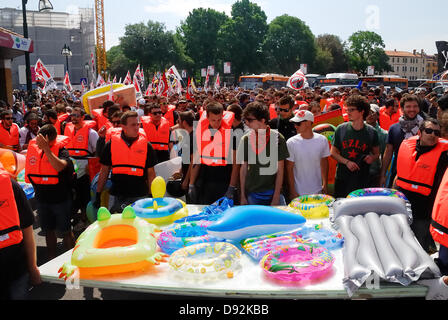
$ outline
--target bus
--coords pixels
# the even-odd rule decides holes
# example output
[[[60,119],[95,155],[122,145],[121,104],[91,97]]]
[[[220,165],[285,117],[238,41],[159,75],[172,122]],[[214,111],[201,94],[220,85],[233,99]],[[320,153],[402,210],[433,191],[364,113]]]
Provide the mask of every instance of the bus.
[[[261,74],[259,75],[250,75],[240,76],[239,81],[239,86],[246,90],[253,90],[258,88],[267,89],[271,87],[278,89],[282,89],[281,88],[286,86],[289,77],[281,75],[275,74]]]
[[[359,79],[361,80],[369,86],[377,87],[382,85],[386,87],[397,87],[404,90],[408,89],[408,79],[406,78],[401,77],[393,75],[380,75],[376,76],[368,76],[360,77]]]
[[[359,81],[357,74],[347,73],[329,73],[331,74],[326,74],[326,76],[317,77],[316,81],[314,82],[314,86],[318,86],[320,87],[327,86],[348,85],[354,86],[358,85]]]

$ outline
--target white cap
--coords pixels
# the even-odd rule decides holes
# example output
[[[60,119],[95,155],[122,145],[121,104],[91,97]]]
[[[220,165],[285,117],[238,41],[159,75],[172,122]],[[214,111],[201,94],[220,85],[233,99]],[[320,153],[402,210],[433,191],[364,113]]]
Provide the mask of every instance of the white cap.
[[[288,121],[298,123],[304,121],[309,121],[314,122],[314,117],[313,113],[307,110],[299,110],[294,113],[295,115],[293,118]]]
[[[141,105],[145,105],[146,104],[146,100],[142,98],[138,100],[138,104]]]

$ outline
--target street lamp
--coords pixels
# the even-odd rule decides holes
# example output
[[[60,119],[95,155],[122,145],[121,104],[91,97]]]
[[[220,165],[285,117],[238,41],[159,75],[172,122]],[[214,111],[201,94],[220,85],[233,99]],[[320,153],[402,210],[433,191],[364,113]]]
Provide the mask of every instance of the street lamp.
[[[25,51],[25,61],[26,66],[25,68],[26,76],[27,90],[30,97],[32,90],[32,81],[31,74],[30,57],[29,52]],[[23,32],[24,38],[28,38],[28,29],[26,13],[26,7],[28,0],[22,0],[23,25]],[[50,1],[48,0],[39,0],[39,12],[47,12],[53,9],[53,7]]]
[[[72,56],[72,50],[71,52],[70,47],[65,44],[64,45],[64,46],[62,50],[61,49],[61,54],[66,57],[66,71],[69,72],[68,59],[69,56]]]
[[[84,66],[84,67],[86,71],[86,78],[88,83],[85,85],[88,85],[89,81],[89,75],[90,67],[88,62],[86,62]]]

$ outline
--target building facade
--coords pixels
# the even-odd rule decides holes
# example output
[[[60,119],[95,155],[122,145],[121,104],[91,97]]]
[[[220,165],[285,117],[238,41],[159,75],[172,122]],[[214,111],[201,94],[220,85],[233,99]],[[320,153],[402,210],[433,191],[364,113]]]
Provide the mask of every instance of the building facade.
[[[414,49],[413,52],[401,51],[397,51],[396,49],[392,51],[385,51],[389,58],[389,63],[392,67],[392,71],[385,74],[392,74],[401,76],[406,78],[410,80],[425,79],[432,79],[433,75],[437,73],[437,58],[434,56],[427,55],[424,51],[418,52]]]
[[[34,45],[34,51],[30,56],[30,61],[32,69],[39,58],[47,67],[52,74],[56,82],[62,83],[67,67],[67,58],[60,53],[65,44],[70,47],[72,54],[68,59],[68,70],[72,84],[79,84],[81,79],[85,78],[89,81],[91,77],[91,60],[90,55],[95,51],[95,41],[94,8],[80,8],[78,13],[72,14],[61,12],[49,12],[27,11],[27,18],[29,38],[33,39]],[[13,31],[19,34],[23,34],[23,17],[21,9],[4,8],[0,8],[0,26]],[[26,89],[25,68],[25,60],[23,56],[12,60],[12,78],[13,88]]]

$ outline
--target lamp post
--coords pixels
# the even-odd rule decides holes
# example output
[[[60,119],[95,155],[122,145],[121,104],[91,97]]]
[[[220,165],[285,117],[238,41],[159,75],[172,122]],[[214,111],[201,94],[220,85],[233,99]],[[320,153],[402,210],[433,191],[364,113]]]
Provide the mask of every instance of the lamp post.
[[[25,62],[26,82],[28,94],[30,96],[32,92],[32,81],[31,74],[30,57],[29,52],[25,51]],[[28,38],[28,29],[26,13],[26,7],[28,0],[22,0],[23,25],[23,32],[24,38]],[[39,12],[46,12],[50,11],[54,8],[49,0],[39,0]]]
[[[70,47],[65,44],[64,45],[64,46],[62,50],[61,49],[61,54],[66,57],[66,70],[69,74],[68,56],[72,56],[72,50],[71,52]]]
[[[86,62],[84,66],[84,67],[86,71],[86,78],[88,83],[85,85],[88,85],[89,81],[89,75],[90,67],[88,62]]]

